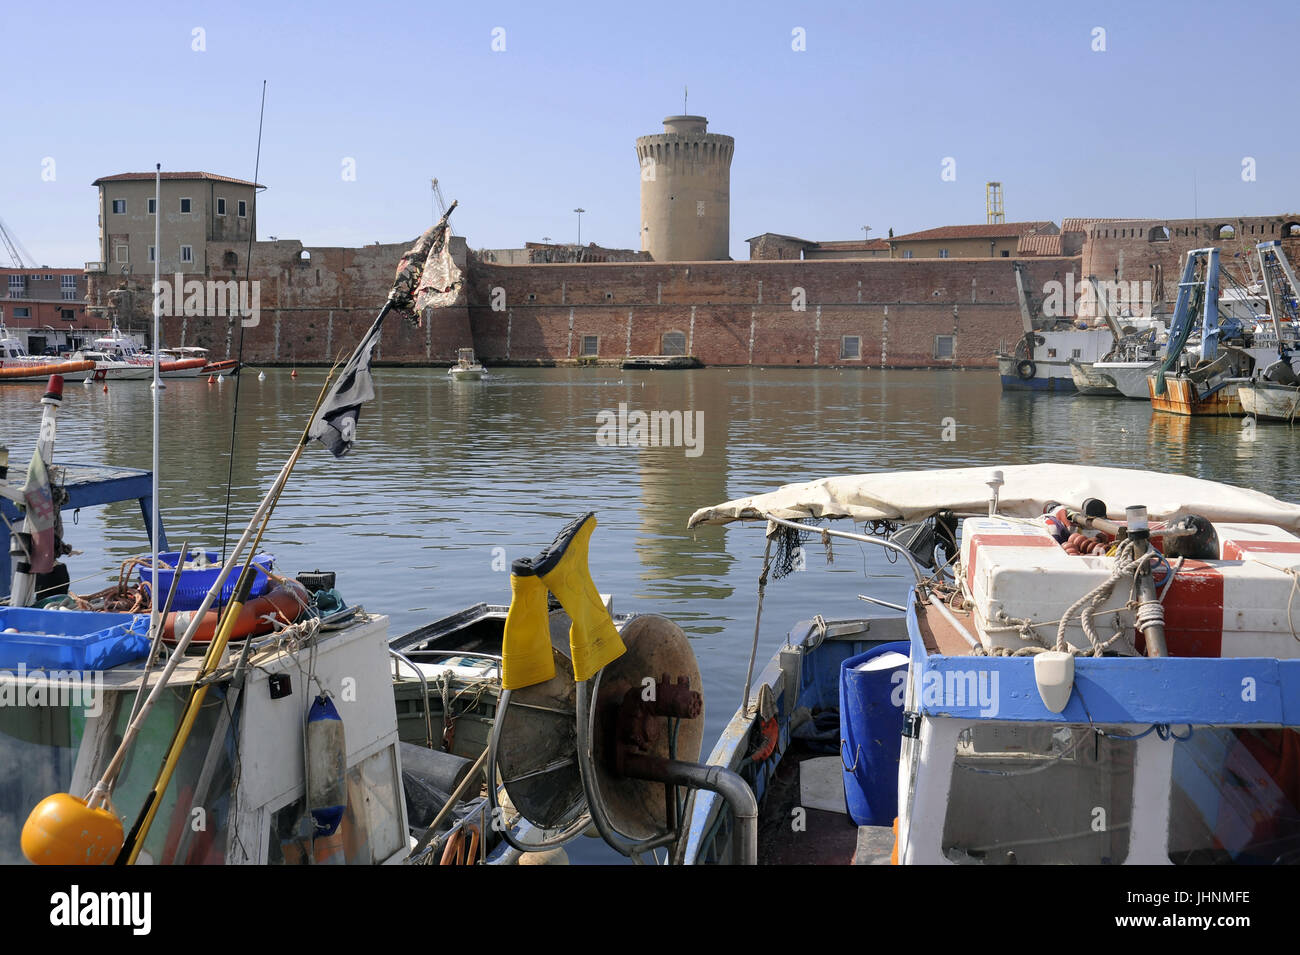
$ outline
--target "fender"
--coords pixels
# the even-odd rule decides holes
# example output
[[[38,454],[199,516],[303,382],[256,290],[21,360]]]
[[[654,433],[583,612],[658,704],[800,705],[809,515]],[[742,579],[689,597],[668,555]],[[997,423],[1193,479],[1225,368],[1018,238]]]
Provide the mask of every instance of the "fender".
[[[268,633],[274,628],[262,618],[265,614],[281,615],[293,622],[309,602],[308,591],[295,581],[286,580],[265,594],[244,604],[232,630],[231,640]],[[163,624],[163,640],[174,644],[183,636],[194,615],[191,611],[169,613]],[[208,643],[215,634],[219,617],[218,611],[214,609],[206,613],[192,641],[196,643]]]

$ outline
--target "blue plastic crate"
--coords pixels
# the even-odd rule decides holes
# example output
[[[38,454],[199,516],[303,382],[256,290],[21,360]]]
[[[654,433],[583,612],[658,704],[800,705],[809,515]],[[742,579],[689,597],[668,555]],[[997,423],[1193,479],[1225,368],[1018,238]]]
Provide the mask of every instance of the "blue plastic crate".
[[[187,569],[182,572],[171,610],[176,611],[196,611],[221,572],[220,555],[218,551],[205,551],[207,559],[212,566],[202,569]],[[233,569],[223,585],[220,600],[223,604],[229,602],[243,570],[242,566]],[[160,566],[158,574],[159,607],[169,592],[175,572]],[[255,573],[251,597],[261,596],[270,589],[270,580],[265,574]],[[144,563],[137,566],[140,582],[147,587],[152,583],[151,555],[143,555]],[[254,555],[253,564],[267,570],[272,569],[274,557],[267,553]],[[164,552],[159,554],[161,563],[175,567],[180,557],[179,552]],[[198,553],[191,551],[186,558],[191,562]]]
[[[29,671],[36,668],[66,670],[103,670],[145,656],[149,648],[149,615],[0,607],[0,631],[16,630],[16,632],[0,632],[0,667],[12,669],[23,663]]]

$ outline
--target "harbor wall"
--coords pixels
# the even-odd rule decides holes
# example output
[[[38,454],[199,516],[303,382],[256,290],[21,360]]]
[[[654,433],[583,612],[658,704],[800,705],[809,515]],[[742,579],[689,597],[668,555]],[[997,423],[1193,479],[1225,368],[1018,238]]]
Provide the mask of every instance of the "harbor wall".
[[[685,338],[685,352],[710,365],[905,367],[987,367],[995,365],[994,353],[1023,334],[1012,261],[1022,262],[1032,303],[1042,300],[1035,290],[1080,268],[1077,256],[1032,259],[820,260],[513,266],[474,264],[469,272],[468,305],[476,352],[484,361],[509,363],[576,361],[583,352],[584,337],[595,336],[599,361],[664,352],[664,335],[678,332]],[[858,338],[856,356],[845,342],[846,336]]]

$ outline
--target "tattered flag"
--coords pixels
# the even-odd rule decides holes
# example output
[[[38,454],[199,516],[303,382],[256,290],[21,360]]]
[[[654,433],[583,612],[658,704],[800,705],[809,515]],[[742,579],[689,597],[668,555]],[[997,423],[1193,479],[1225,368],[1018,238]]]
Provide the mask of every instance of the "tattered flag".
[[[459,293],[462,275],[451,260],[446,239],[449,230],[448,219],[457,204],[454,200],[439,221],[422,235],[400,260],[393,287],[385,304],[374,322],[341,371],[339,379],[322,403],[308,430],[309,438],[319,440],[336,458],[346,455],[354,445],[361,405],[376,397],[370,369],[371,356],[378,342],[382,324],[389,311],[395,308],[418,313],[429,305],[450,304]]]
[[[375,395],[370,368],[371,357],[375,346],[378,342],[381,325],[392,305],[391,301],[385,305],[359,345],[340,372],[339,379],[321,405],[309,428],[309,437],[320,441],[336,457],[342,457],[352,449],[356,436],[357,422],[362,404],[373,399]]]
[[[23,492],[27,524],[31,537],[30,572],[34,574],[49,573],[55,566],[55,537],[56,515],[47,470],[38,450],[34,454],[28,470],[27,481]]]

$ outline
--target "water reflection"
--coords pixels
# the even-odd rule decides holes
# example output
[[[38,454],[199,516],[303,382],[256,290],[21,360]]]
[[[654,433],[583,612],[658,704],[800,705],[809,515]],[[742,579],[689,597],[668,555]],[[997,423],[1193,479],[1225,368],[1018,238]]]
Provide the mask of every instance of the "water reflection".
[[[356,451],[340,461],[316,446],[307,449],[274,517],[267,543],[281,570],[334,569],[346,598],[391,616],[394,634],[479,600],[509,601],[508,562],[538,552],[569,519],[589,509],[599,514],[591,551],[596,586],[615,595],[617,609],[664,612],[694,636],[708,697],[706,737],[713,738],[739,699],[750,639],[763,543],[760,526],[685,530],[686,518],[698,507],[826,475],[896,469],[1054,461],[1175,471],[1293,496],[1286,466],[1294,452],[1296,431],[1260,424],[1250,441],[1239,420],[1153,416],[1146,402],[1002,393],[994,371],[853,371],[743,368],[664,373],[584,369],[496,369],[482,382],[451,382],[441,369],[376,369],[377,400],[363,409]],[[210,385],[198,379],[169,383],[162,395],[162,512],[173,545],[220,546],[236,381]],[[323,381],[323,371],[270,369],[264,382],[249,374],[241,379],[231,512],[233,539],[292,449]],[[765,603],[760,653],[765,660],[799,618],[873,612],[856,598],[872,575],[871,592],[896,601],[906,592],[906,577],[874,551],[838,543],[830,567],[816,546],[808,552],[807,570],[770,585]],[[150,393],[147,385],[115,384],[108,390],[71,384],[60,415],[57,460],[147,468],[150,461]],[[124,560],[148,547],[134,502],[86,513],[66,528],[70,544],[85,553],[69,562],[82,593],[102,588]],[[597,415],[623,402],[630,410],[704,412],[703,449],[600,447]],[[24,462],[36,440],[41,387],[0,386],[0,439]]]

